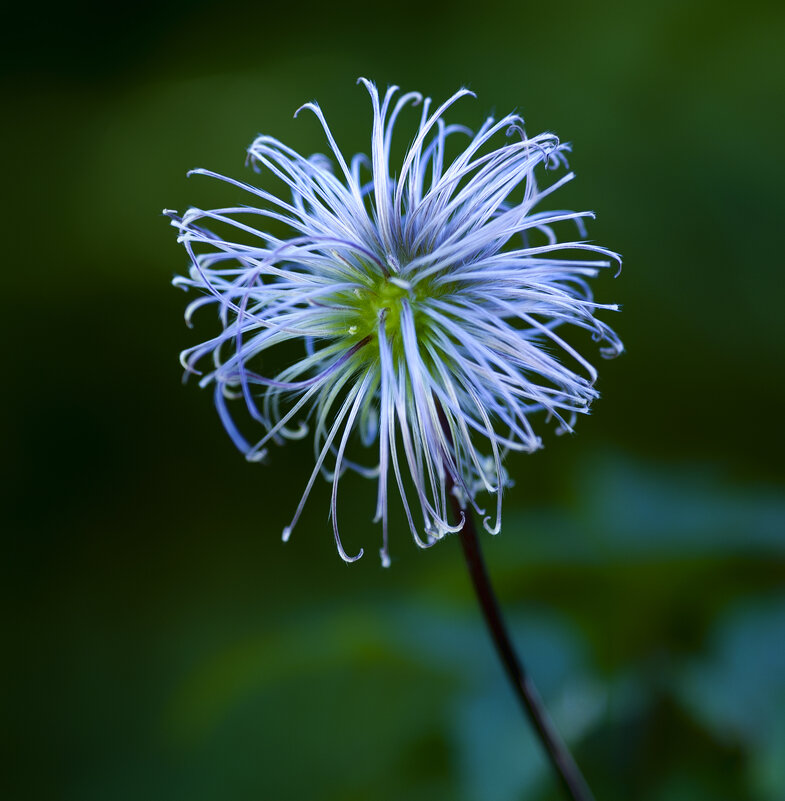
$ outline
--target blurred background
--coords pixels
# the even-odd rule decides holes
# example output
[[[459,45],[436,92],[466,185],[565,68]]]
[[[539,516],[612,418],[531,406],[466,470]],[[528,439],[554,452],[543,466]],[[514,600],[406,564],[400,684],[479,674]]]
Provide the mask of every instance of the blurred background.
[[[455,537],[421,553],[401,525],[392,533],[392,569],[379,566],[370,485],[348,476],[343,486],[342,529],[348,549],[365,545],[367,557],[348,567],[335,553],[327,518],[328,486],[318,484],[289,545],[279,540],[311,468],[307,442],[274,451],[270,466],[246,464],[222,430],[208,393],[182,384],[177,353],[212,332],[208,314],[193,332],[181,322],[187,296],[169,285],[188,265],[160,209],[216,204],[215,185],[184,173],[197,165],[245,178],[244,149],[258,132],[270,133],[304,153],[326,152],[318,123],[291,115],[302,102],[318,98],[345,153],[367,150],[371,111],[357,75],[444,98],[463,84],[478,92],[449,118],[477,126],[488,113],[520,109],[531,134],[550,129],[573,143],[577,180],[561,192],[558,207],[596,210],[590,237],[625,254],[625,271],[596,281],[598,298],[625,306],[611,321],[628,348],[623,358],[600,365],[601,399],[571,438],[546,434],[544,452],[508,460],[517,485],[508,493],[503,534],[483,539],[488,561],[519,648],[599,800],[785,800],[785,547],[782,244],[785,120],[785,6],[781,3],[680,1],[518,3],[276,4],[195,0],[188,4],[20,4],[6,13],[4,46],[5,322],[4,638],[2,691],[5,798],[80,801],[248,799],[518,801],[560,799],[559,791],[496,663],[476,608]]]

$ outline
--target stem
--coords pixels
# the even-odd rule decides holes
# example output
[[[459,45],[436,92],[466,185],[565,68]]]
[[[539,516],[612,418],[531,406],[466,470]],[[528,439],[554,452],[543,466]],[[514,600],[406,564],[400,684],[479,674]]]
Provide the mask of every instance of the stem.
[[[450,496],[454,511],[459,516],[462,511],[465,516],[465,523],[460,533],[460,540],[473,585],[488,629],[508,677],[569,797],[575,801],[594,801],[591,792],[576,763],[554,727],[532,680],[526,672],[511,643],[486,567],[471,510],[463,510],[457,497],[450,491]]]

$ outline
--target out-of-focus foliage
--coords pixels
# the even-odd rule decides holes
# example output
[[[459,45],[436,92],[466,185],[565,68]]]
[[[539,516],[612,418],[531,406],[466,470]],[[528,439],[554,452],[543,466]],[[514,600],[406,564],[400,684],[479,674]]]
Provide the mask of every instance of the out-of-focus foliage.
[[[487,643],[454,538],[419,553],[400,524],[392,533],[393,568],[384,572],[373,557],[346,567],[335,553],[326,517],[327,488],[318,487],[290,544],[279,539],[306,479],[307,444],[273,452],[270,466],[248,466],[232,449],[205,394],[181,385],[176,353],[211,330],[207,315],[189,332],[180,321],[186,297],[167,284],[186,264],[159,209],[221,201],[220,188],[183,174],[195,165],[243,176],[243,148],[262,130],[305,152],[325,149],[316,123],[290,116],[301,102],[318,98],[346,152],[367,148],[370,114],[357,75],[443,97],[466,82],[480,95],[460,113],[479,124],[488,112],[521,108],[532,131],[553,130],[575,143],[576,180],[559,202],[599,212],[589,234],[627,257],[621,278],[598,281],[597,296],[626,307],[613,321],[629,349],[622,359],[600,365],[602,398],[573,438],[547,438],[545,452],[507,463],[517,483],[507,496],[503,533],[483,543],[520,650],[599,798],[656,801],[783,801],[785,797],[785,501],[782,494],[783,342],[781,246],[777,238],[785,177],[782,48],[785,12],[780,4],[692,2],[524,5],[274,7],[236,2],[165,8],[141,3],[122,21],[101,12],[19,5],[7,21],[4,87],[10,110],[5,128],[5,301],[6,547],[2,564],[6,641],[2,690],[5,797],[17,799],[188,799],[542,801],[560,796]],[[369,485],[349,479],[342,523],[348,546],[378,537]]]

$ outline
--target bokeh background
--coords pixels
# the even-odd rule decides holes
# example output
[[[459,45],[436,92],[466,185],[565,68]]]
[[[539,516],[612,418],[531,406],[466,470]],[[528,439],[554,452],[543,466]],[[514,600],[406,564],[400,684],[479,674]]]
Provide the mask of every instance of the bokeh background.
[[[249,466],[232,448],[205,393],[181,384],[177,354],[211,329],[208,319],[191,332],[181,322],[186,296],[169,285],[187,263],[160,209],[214,204],[213,185],[184,173],[197,165],[243,177],[244,147],[262,130],[304,152],[325,151],[316,120],[291,118],[299,104],[318,97],[345,152],[367,149],[370,111],[358,74],[443,98],[464,84],[478,92],[451,116],[477,126],[488,112],[521,109],[530,131],[552,130],[573,143],[577,181],[561,192],[560,206],[597,210],[590,236],[625,254],[624,274],[597,281],[599,297],[625,305],[613,322],[628,347],[623,358],[601,365],[601,400],[571,438],[547,437],[543,453],[509,460],[517,484],[507,497],[504,533],[483,543],[520,650],[600,801],[782,801],[785,797],[785,499],[783,495],[783,186],[785,182],[785,6],[778,2],[502,2],[283,4],[194,0],[188,4],[18,4],[5,15],[3,96],[5,403],[3,606],[3,798],[75,801],[358,800],[542,801],[561,797],[491,653],[454,538],[420,553],[402,528],[393,533],[393,568],[384,572],[376,558],[370,485],[346,478],[342,527],[348,547],[364,544],[367,558],[349,567],[335,554],[327,519],[327,486],[318,485],[290,544],[279,541],[310,469],[308,444],[274,452],[271,466]]]

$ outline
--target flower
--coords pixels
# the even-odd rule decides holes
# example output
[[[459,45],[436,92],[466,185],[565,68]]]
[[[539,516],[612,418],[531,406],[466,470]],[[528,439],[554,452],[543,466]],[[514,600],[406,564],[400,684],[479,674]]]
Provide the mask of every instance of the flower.
[[[604,357],[622,352],[620,340],[594,313],[619,307],[594,302],[587,280],[620,256],[585,240],[583,221],[591,212],[540,211],[540,202],[574,177],[571,173],[540,189],[534,171],[565,167],[569,147],[549,132],[528,138],[518,114],[486,120],[477,132],[443,121],[446,110],[471,91],[462,89],[433,111],[430,98],[389,88],[382,99],[373,83],[361,77],[373,107],[371,152],[345,160],[317,103],[303,105],[321,122],[333,160],[321,154],[306,158],[272,137],[259,135],[247,151],[254,171],[267,171],[286,185],[290,200],[252,185],[199,168],[191,173],[213,177],[249,193],[255,204],[169,214],[191,261],[190,273],[174,283],[203,293],[187,307],[186,320],[201,306],[215,305],[222,330],[217,335],[181,354],[186,373],[201,374],[200,386],[213,385],[216,408],[231,439],[250,461],[264,458],[269,444],[306,436],[308,415],[313,418],[315,465],[283,540],[288,540],[319,472],[332,481],[331,518],[337,548],[344,561],[357,560],[342,547],[337,518],[339,479],[347,468],[377,480],[376,521],[382,523],[381,563],[389,565],[387,521],[390,485],[395,484],[414,540],[423,548],[463,526],[448,522],[448,491],[484,515],[475,498],[483,491],[496,495],[496,514],[483,517],[487,531],[500,530],[502,491],[509,481],[502,463],[507,451],[533,451],[543,446],[531,420],[538,411],[558,423],[558,431],[571,431],[577,413],[586,413],[595,396],[596,369],[561,336],[564,325],[585,329],[604,344]],[[392,136],[401,111],[421,104],[419,125],[400,165],[391,165]],[[261,370],[272,349],[298,339],[305,351],[271,376]],[[265,435],[249,443],[228,410],[231,399],[240,399]],[[354,435],[379,452],[372,467],[362,466],[346,454]],[[554,227],[575,223],[580,239],[558,240]],[[451,158],[456,139],[469,138],[464,149]],[[196,366],[209,356],[213,364],[203,375]]]

